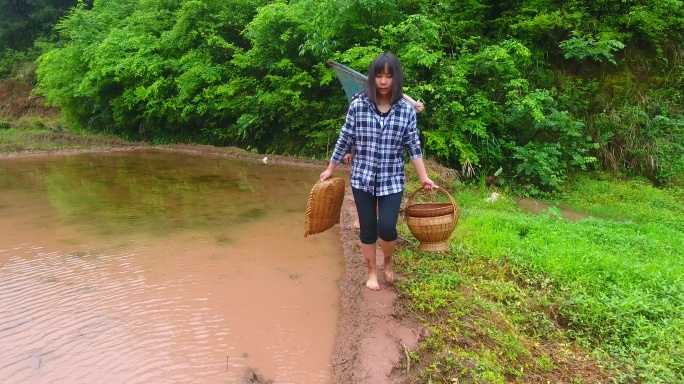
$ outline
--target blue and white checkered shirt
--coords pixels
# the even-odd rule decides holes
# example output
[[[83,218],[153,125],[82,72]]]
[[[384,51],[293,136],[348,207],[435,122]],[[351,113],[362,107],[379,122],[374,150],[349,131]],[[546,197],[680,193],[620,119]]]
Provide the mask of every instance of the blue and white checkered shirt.
[[[405,181],[404,162],[404,149],[406,149],[410,159],[423,157],[420,147],[419,132],[416,125],[417,119],[414,108],[408,101],[401,99],[392,106],[387,114],[380,114],[374,104],[363,92],[353,97],[348,110],[345,122],[341,130],[330,161],[339,164],[342,160],[344,155],[354,149],[351,176],[351,186],[378,196],[383,196],[403,191]]]

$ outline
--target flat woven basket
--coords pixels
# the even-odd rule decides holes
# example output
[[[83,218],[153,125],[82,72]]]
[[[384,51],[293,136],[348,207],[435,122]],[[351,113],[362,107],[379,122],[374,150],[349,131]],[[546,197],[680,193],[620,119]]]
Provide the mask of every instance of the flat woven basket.
[[[344,195],[345,183],[343,179],[338,177],[332,177],[324,181],[320,181],[315,184],[310,193],[307,204],[305,219],[304,237],[326,231],[335,225],[339,223],[342,204],[344,199]]]

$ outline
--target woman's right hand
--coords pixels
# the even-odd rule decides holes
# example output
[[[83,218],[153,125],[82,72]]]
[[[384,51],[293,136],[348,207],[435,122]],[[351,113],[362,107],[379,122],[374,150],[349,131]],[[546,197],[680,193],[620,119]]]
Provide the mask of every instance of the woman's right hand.
[[[320,181],[324,181],[331,177],[332,173],[332,170],[328,169],[327,169],[322,173],[320,175]]]
[[[337,164],[331,161],[328,165],[327,169],[322,173],[320,175],[320,181],[324,181],[331,177],[333,173],[337,166]]]

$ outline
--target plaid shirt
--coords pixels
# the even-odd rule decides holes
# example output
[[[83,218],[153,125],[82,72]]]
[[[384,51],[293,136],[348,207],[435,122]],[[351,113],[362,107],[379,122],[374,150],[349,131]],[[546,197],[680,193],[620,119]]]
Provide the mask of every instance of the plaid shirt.
[[[386,117],[382,118],[375,106],[365,94],[356,94],[352,100],[330,161],[334,163],[340,163],[345,155],[354,149],[351,176],[351,186],[378,196],[383,196],[403,191],[405,181],[404,162],[404,147],[408,152],[410,159],[422,157],[420,146],[419,132],[416,125],[417,120],[414,108],[408,101],[401,99],[392,105]]]

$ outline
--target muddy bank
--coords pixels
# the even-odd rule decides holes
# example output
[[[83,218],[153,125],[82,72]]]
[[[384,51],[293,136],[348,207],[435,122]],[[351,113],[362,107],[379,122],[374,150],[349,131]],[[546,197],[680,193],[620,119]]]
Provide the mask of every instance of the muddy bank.
[[[332,365],[337,383],[390,383],[395,384],[408,382],[407,378],[403,376],[400,367],[407,362],[407,350],[415,348],[425,332],[416,322],[411,320],[395,302],[398,294],[394,287],[384,282],[383,274],[379,273],[381,291],[374,292],[365,288],[366,276],[366,267],[360,249],[357,230],[353,228],[356,213],[350,188],[347,188],[341,217],[340,234],[346,261],[346,272],[340,283],[343,310]],[[379,246],[377,260],[383,260],[382,252]]]
[[[381,290],[376,293],[364,288],[367,276],[365,263],[360,249],[357,230],[353,226],[356,216],[356,212],[350,187],[347,185],[340,221],[340,238],[343,248],[345,260],[345,273],[340,282],[340,289],[342,310],[334,352],[331,364],[336,384],[401,384],[408,383],[409,379],[402,373],[401,367],[406,365],[408,350],[415,349],[426,331],[407,315],[395,301],[398,296],[397,290],[384,282],[382,273],[379,274]],[[232,157],[262,162],[265,156],[269,164],[315,167],[323,171],[327,165],[327,160],[257,154],[233,148],[187,145],[171,145],[158,148],[165,150]],[[382,250],[378,247],[378,262],[383,260]]]
[[[340,221],[340,238],[343,248],[345,260],[345,273],[340,282],[342,313],[339,323],[337,339],[331,364],[336,384],[401,384],[410,382],[402,373],[401,367],[407,363],[407,351],[416,348],[418,343],[425,334],[424,330],[395,303],[398,293],[394,287],[384,282],[382,273],[379,274],[381,290],[376,293],[364,288],[367,276],[365,263],[360,249],[357,230],[353,226],[356,216],[356,212],[350,187],[347,185]],[[327,165],[327,160],[321,160],[257,154],[233,148],[186,145],[171,145],[158,148],[165,150],[233,157],[261,162],[266,156],[269,164],[279,164],[297,166],[316,167],[323,171]],[[382,250],[378,247],[378,261],[383,260]]]
[[[425,330],[407,315],[395,301],[398,296],[397,290],[384,282],[382,273],[379,274],[381,290],[376,293],[364,288],[367,276],[365,263],[360,248],[357,231],[353,226],[356,216],[356,212],[350,187],[347,185],[340,221],[340,240],[342,244],[346,263],[345,273],[340,282],[342,313],[331,366],[334,373],[335,383],[372,384],[397,384],[408,383],[408,378],[402,374],[401,367],[407,363],[407,351],[416,348],[418,343],[425,334]],[[267,157],[269,164],[280,164],[296,166],[316,167],[323,171],[327,165],[327,160],[321,160],[257,154],[233,148],[224,148],[207,146],[171,145],[159,149],[189,153],[208,154],[260,161]],[[382,250],[378,247],[378,262],[383,260]]]

